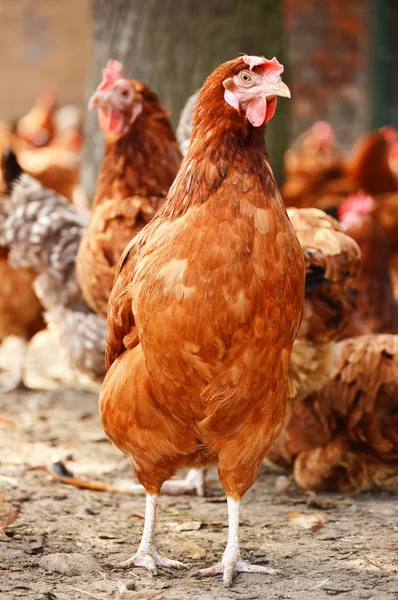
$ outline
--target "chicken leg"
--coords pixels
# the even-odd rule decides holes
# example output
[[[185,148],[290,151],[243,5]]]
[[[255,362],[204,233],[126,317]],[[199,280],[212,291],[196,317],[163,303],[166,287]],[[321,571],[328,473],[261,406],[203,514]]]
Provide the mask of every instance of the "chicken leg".
[[[204,497],[205,493],[205,477],[206,469],[190,469],[184,479],[171,479],[164,482],[161,488],[161,494],[172,496],[183,495],[195,495],[199,497]],[[145,494],[145,488],[140,484],[133,484],[128,486],[129,491],[134,494],[141,495]]]
[[[223,579],[225,587],[230,587],[236,573],[240,572],[251,573],[275,574],[277,570],[258,565],[252,565],[242,560],[240,555],[239,538],[239,515],[240,501],[235,500],[227,496],[228,506],[228,542],[221,561],[214,566],[202,569],[194,573],[194,576],[202,578],[212,576],[223,572]]]
[[[144,529],[141,541],[137,552],[130,558],[118,564],[117,567],[143,567],[153,574],[157,574],[157,566],[181,569],[189,568],[183,563],[179,561],[169,559],[164,557],[159,553],[155,535],[156,517],[158,502],[158,495],[147,494],[146,499],[146,504]]]
[[[24,378],[27,358],[28,344],[26,340],[20,337],[21,346],[21,350],[18,359],[17,370],[14,376],[7,381],[0,383],[0,392],[7,392],[19,390],[29,390],[29,389],[24,382]]]
[[[199,497],[204,497],[205,493],[205,469],[190,469],[185,478],[183,479],[172,479],[163,483],[161,490],[162,494],[174,496],[175,495],[195,495]]]

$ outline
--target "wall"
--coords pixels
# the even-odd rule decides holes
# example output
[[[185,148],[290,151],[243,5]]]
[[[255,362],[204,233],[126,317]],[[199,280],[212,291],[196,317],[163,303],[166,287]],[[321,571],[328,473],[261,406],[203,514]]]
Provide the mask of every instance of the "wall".
[[[362,131],[369,126],[371,109],[369,100],[370,78],[370,26],[371,4],[366,0],[284,0],[284,6],[291,80],[292,102],[292,136],[296,137],[317,119],[324,119],[332,124],[343,147],[349,147]]]
[[[88,61],[90,38],[90,21],[89,0],[0,0],[0,121],[19,117],[29,109],[39,91],[48,84],[52,84],[59,92],[61,103],[74,103],[83,106],[83,93]]]

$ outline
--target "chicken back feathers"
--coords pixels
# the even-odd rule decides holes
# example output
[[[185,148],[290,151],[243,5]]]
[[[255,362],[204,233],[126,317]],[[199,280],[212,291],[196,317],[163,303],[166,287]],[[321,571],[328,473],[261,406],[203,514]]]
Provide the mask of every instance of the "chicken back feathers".
[[[218,460],[221,481],[229,495],[239,499],[253,482],[262,459],[281,428],[288,392],[294,393],[287,374],[290,352],[300,322],[304,290],[304,260],[296,235],[287,217],[268,162],[262,127],[252,127],[242,113],[224,102],[223,81],[240,73],[246,67],[243,59],[239,58],[221,66],[209,77],[201,91],[196,108],[191,145],[165,203],[151,223],[131,242],[120,261],[109,305],[107,348],[107,363],[110,368],[102,388],[100,410],[104,428],[109,437],[131,460],[138,478],[150,493],[156,493],[164,480],[182,465],[204,465]]]
[[[314,425],[311,429],[312,441],[308,438],[305,443],[294,435],[291,436],[296,456],[293,475],[303,488],[334,489],[342,491],[360,491],[379,486],[398,491],[398,337],[390,334],[379,334],[344,340],[338,344],[338,361],[332,377],[326,386],[305,403],[297,404],[296,420],[309,424],[308,416]]]
[[[106,318],[109,296],[113,283],[117,263],[125,247],[138,231],[152,219],[163,202],[177,172],[181,159],[181,155],[166,112],[153,92],[141,82],[122,78],[122,81],[131,86],[134,91],[135,97],[141,99],[141,111],[123,134],[116,138],[112,135],[107,135],[105,155],[101,167],[90,222],[83,236],[77,259],[76,267],[78,278],[86,300],[95,312]]]
[[[348,309],[346,297],[348,279],[356,276],[360,267],[360,251],[356,242],[343,232],[337,221],[320,210],[312,208],[304,209],[289,208],[288,213],[304,252],[307,273],[306,294],[303,317],[297,338],[294,343],[290,362],[289,371],[297,390],[297,397],[302,398],[322,387],[328,378],[334,365],[334,341],[345,326]],[[277,455],[278,445],[272,449]]]
[[[15,270],[8,263],[7,250],[0,247],[0,278],[1,282],[0,305],[0,342],[2,342],[9,336],[14,335],[22,338],[28,341],[39,331],[45,327],[42,307],[33,289],[33,282],[35,278],[35,273],[27,269],[21,269]]]

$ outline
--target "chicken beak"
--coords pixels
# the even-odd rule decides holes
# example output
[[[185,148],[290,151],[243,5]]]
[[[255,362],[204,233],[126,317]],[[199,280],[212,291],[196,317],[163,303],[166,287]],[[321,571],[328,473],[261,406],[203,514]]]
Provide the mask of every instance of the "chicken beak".
[[[98,90],[90,97],[88,104],[88,109],[92,110],[105,107],[108,105],[110,97],[110,92],[105,90]]]
[[[267,89],[265,93],[267,98],[268,97],[273,96],[278,96],[282,97],[291,98],[291,93],[288,87],[283,81],[279,81],[277,84],[270,89]]]

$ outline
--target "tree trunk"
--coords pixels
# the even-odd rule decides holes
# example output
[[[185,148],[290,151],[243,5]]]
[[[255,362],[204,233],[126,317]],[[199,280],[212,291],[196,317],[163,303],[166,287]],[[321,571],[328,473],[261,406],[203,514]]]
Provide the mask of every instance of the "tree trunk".
[[[187,97],[201,86],[208,74],[221,63],[236,57],[241,52],[269,57],[276,56],[284,65],[284,51],[281,1],[275,0],[93,0],[93,32],[92,55],[87,92],[88,97],[100,82],[102,69],[109,57],[123,62],[125,75],[145,82],[159,95],[162,102],[170,112],[175,127]],[[83,183],[90,199],[94,193],[97,175],[103,149],[103,138],[98,126],[96,113],[88,112],[86,120]],[[276,115],[270,124],[267,139],[272,165],[278,177],[280,171],[284,144],[287,139],[288,100],[281,100]]]

